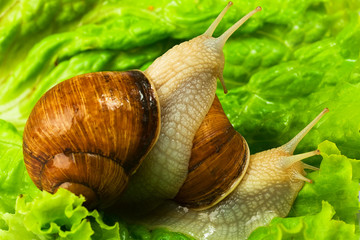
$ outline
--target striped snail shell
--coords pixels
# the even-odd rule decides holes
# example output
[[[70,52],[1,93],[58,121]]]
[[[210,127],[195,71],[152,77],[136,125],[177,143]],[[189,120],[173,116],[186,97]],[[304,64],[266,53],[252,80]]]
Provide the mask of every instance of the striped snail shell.
[[[67,189],[79,195],[83,194],[92,207],[96,205],[107,206],[114,202],[127,184],[129,176],[133,174],[158,138],[160,127],[160,119],[159,102],[153,85],[141,71],[128,71],[126,72],[102,72],[86,74],[74,77],[57,85],[47,92],[36,104],[26,124],[23,139],[25,164],[30,176],[38,188],[53,193],[60,187]]]
[[[192,154],[189,163],[187,178],[175,198],[175,201],[182,205],[193,209],[202,210],[212,207],[223,199],[236,188],[245,174],[250,161],[250,153],[248,145],[243,136],[234,129],[223,110],[217,95],[210,109],[195,136],[193,142]]]

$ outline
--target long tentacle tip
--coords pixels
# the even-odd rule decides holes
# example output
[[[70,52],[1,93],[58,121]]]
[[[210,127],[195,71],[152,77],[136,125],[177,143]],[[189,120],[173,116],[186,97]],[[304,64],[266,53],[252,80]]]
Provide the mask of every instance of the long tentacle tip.
[[[291,153],[292,154],[295,150],[297,146],[303,138],[315,125],[329,110],[328,108],[324,108],[321,112],[320,114],[319,114],[301,131],[292,139],[287,143],[280,147],[282,148],[289,153]]]
[[[262,8],[259,5],[258,7],[251,11],[239,20],[232,26],[227,30],[220,36],[217,38],[217,42],[220,50],[221,49],[222,49],[228,38],[244,23],[252,16],[257,12],[261,11]],[[210,31],[209,30],[205,33],[208,35]],[[224,12],[227,8],[228,10],[228,6],[223,10]],[[213,29],[212,25],[211,28],[212,29]],[[222,15],[221,13],[219,16]]]
[[[304,169],[307,169],[316,171],[320,170],[320,169],[311,165],[305,164],[307,163],[302,163]],[[319,155],[321,154],[320,150],[315,150],[314,153],[315,155]]]
[[[295,163],[307,158],[320,154],[320,152],[319,150],[315,150],[315,151],[308,152],[300,154],[283,157],[280,162],[279,161],[281,167],[284,169],[286,169],[290,167]]]
[[[224,79],[222,74],[220,74],[219,77],[219,79],[223,88],[224,94],[227,94],[228,92],[227,88],[226,87]]]
[[[304,181],[309,183],[313,183],[313,181],[311,179],[307,178],[298,172],[295,172],[293,177],[295,177],[293,178],[301,181]]]
[[[306,169],[312,170],[315,171],[319,171],[320,169],[314,166],[306,164],[307,163],[303,163],[303,168]]]
[[[203,35],[211,37],[213,34],[218,25],[228,10],[233,4],[230,0],[227,5],[225,7],[220,13],[210,26]]]

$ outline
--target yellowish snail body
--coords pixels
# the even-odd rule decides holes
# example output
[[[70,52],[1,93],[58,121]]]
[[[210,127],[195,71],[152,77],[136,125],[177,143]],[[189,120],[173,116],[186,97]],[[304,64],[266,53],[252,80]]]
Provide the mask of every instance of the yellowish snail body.
[[[162,226],[191,235],[199,239],[244,239],[256,227],[267,224],[273,217],[287,215],[298,192],[306,181],[304,167],[313,168],[302,163],[302,159],[318,154],[318,151],[292,156],[297,144],[326,111],[325,110],[290,142],[280,147],[250,156],[247,144],[243,137],[235,131],[227,119],[215,94],[216,82],[219,77],[226,92],[222,75],[224,60],[222,49],[229,36],[252,15],[261,10],[260,6],[252,11],[217,38],[212,37],[213,32],[231,4],[231,1],[204,34],[174,47],[160,57],[144,72],[139,71],[90,73],[72,78],[59,84],[47,92],[34,107],[24,130],[24,158],[29,175],[40,189],[55,193],[59,187],[68,189],[78,195],[85,195],[87,206],[105,208],[111,206],[119,212],[139,217],[135,220],[153,227]]]

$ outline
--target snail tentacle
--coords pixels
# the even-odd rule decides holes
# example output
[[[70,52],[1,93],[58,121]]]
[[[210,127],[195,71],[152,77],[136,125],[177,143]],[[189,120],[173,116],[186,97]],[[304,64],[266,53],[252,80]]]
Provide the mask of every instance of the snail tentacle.
[[[226,31],[220,36],[217,39],[217,43],[220,49],[221,48],[222,48],[231,35],[240,27],[252,16],[256,13],[262,10],[262,9],[259,5],[258,7],[247,14],[239,20]]]
[[[230,1],[227,5],[217,17],[206,31],[203,35],[210,37],[212,36],[218,25],[221,21],[228,10],[228,9],[234,4]]]
[[[312,156],[319,155],[320,153],[320,151],[318,150],[314,150],[316,151],[313,151],[305,153],[294,155],[284,157],[279,161],[279,165],[283,168],[285,169],[290,167],[291,166],[295,163],[307,158],[311,157]]]
[[[293,175],[293,179],[295,179],[301,181],[307,182],[309,183],[313,183],[313,181],[311,179],[307,178],[303,175],[300,173],[296,171],[294,171]]]
[[[303,138],[314,126],[329,110],[330,109],[326,108],[315,118],[301,131],[292,139],[287,143],[281,146],[282,149],[288,153],[291,154],[295,151],[296,148],[299,143]]]
[[[306,164],[307,163],[301,163],[303,164],[303,168],[306,169],[312,170],[315,171],[321,170],[320,169],[314,166]]]

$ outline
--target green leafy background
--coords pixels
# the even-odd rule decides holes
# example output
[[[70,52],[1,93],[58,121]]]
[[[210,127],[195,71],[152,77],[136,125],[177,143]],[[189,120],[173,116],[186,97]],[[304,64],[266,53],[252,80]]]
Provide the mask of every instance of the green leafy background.
[[[258,13],[230,38],[224,49],[226,63],[223,75],[230,93],[224,95],[219,85],[218,95],[232,124],[246,138],[253,153],[283,144],[298,132],[324,108],[328,107],[330,111],[303,140],[298,147],[297,152],[312,150],[318,147],[322,150],[321,171],[309,173],[309,177],[314,179],[314,184],[306,184],[300,193],[288,218],[274,219],[270,226],[257,229],[249,238],[256,239],[285,239],[289,238],[308,239],[359,239],[356,214],[360,208],[357,200],[360,165],[356,159],[360,159],[360,57],[360,0],[276,0],[250,1],[240,0],[235,2],[214,34],[218,36],[243,15],[258,5],[262,5],[263,11]],[[136,1],[96,0],[1,0],[0,5],[0,120],[0,158],[0,236],[11,239],[189,239],[183,235],[160,229],[151,231],[141,226],[127,224],[97,211],[89,212],[81,204],[82,200],[65,191],[52,195],[38,191],[26,173],[22,158],[21,136],[25,122],[33,106],[43,93],[56,84],[73,76],[89,72],[111,70],[145,69],[153,60],[174,45],[204,32],[228,1],[216,0]],[[321,157],[309,159],[310,164],[320,166]]]

